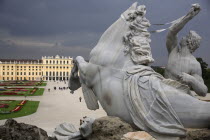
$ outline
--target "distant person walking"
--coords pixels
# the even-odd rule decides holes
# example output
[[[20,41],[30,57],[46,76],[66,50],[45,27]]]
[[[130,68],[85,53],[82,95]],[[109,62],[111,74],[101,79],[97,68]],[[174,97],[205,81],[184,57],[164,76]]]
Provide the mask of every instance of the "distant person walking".
[[[50,88],[49,87],[48,92],[50,92]]]
[[[81,102],[82,98],[83,97],[79,97],[79,101]]]
[[[82,125],[83,121],[84,120],[80,119],[80,125]]]

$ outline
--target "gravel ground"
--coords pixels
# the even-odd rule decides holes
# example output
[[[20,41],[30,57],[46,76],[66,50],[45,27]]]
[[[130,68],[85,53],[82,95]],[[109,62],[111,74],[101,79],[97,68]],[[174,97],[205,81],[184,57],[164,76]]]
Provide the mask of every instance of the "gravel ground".
[[[51,135],[57,125],[61,123],[66,122],[74,124],[78,129],[79,125],[79,121],[82,117],[86,116],[94,118],[98,118],[106,115],[105,111],[101,108],[95,111],[88,110],[85,103],[82,92],[81,88],[74,92],[75,93],[71,95],[70,90],[58,90],[59,87],[67,87],[68,85],[63,82],[48,82],[44,92],[43,96],[34,96],[26,97],[27,100],[40,101],[40,103],[37,112],[33,114],[27,116],[16,118],[14,119],[18,121],[18,122],[22,122],[38,126],[38,127],[42,128],[47,131],[48,135]],[[26,98],[23,96],[16,97],[12,96],[14,97],[0,97],[1,100],[8,99],[19,100],[23,100]],[[0,120],[0,125],[3,125],[6,120]],[[80,102],[78,97],[82,97],[82,101]],[[56,90],[54,90],[54,86],[58,87]],[[50,93],[48,90],[50,87]]]

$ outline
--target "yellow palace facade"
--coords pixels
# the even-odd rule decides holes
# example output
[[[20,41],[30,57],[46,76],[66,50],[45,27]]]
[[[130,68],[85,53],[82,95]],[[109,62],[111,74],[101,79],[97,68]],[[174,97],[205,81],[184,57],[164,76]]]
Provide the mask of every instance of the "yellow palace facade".
[[[0,59],[0,80],[6,81],[13,80],[62,80],[68,80],[73,66],[73,58],[56,55],[55,57],[53,56],[49,56],[47,57],[45,56],[38,60],[20,59],[19,60],[15,59]]]

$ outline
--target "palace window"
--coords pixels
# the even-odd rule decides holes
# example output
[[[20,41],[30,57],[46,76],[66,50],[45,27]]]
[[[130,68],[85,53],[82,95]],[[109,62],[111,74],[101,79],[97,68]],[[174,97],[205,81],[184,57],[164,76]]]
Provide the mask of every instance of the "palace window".
[[[9,75],[9,72],[7,72],[7,75]]]
[[[3,75],[5,75],[5,72],[3,72]]]

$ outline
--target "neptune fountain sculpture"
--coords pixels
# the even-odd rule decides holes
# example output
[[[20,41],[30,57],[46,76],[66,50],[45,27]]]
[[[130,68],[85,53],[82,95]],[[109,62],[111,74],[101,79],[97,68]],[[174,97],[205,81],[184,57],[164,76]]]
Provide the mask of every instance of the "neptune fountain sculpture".
[[[190,89],[188,85],[171,79],[167,79],[157,73],[148,65],[154,61],[152,57],[150,43],[150,32],[147,31],[150,26],[150,21],[145,17],[146,11],[146,7],[143,5],[138,6],[135,2],[131,7],[124,12],[119,19],[106,30],[90,54],[90,61],[86,62],[83,57],[79,56],[74,60],[74,67],[72,70],[69,82],[69,86],[72,92],[80,87],[82,87],[84,98],[88,109],[95,110],[99,108],[98,101],[106,112],[108,116],[116,116],[138,128],[149,133],[155,133],[173,136],[185,136],[186,132],[185,128],[189,127],[204,128],[210,126],[210,103],[198,100],[190,95]],[[191,12],[197,12],[198,9],[193,6]],[[77,137],[82,133],[76,133]]]
[[[188,13],[184,16],[178,19],[173,23],[169,29],[167,36],[166,45],[168,51],[168,55],[169,57],[167,66],[165,72],[165,78],[168,78],[179,81],[182,83],[186,84],[194,90],[197,95],[202,96],[206,96],[208,90],[206,86],[202,77],[202,73],[200,64],[192,54],[200,45],[201,37],[194,31],[190,31],[188,35],[187,36],[182,38],[180,42],[180,48],[178,44],[178,39],[177,35],[182,28],[194,17],[200,12],[200,6],[197,4],[193,4],[192,7]]]

